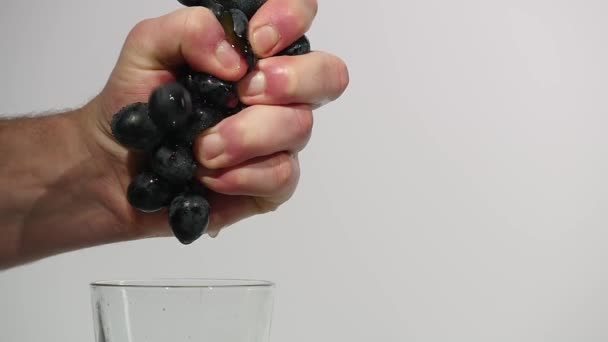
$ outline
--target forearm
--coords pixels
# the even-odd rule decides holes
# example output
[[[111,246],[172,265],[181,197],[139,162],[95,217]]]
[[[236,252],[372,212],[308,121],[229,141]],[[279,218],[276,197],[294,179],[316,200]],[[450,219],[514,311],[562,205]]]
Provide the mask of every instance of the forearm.
[[[93,156],[81,125],[82,113],[76,111],[44,117],[0,121],[0,187],[2,193],[0,203],[0,269],[77,248],[126,239],[125,232],[116,225],[112,209],[103,203],[103,171],[107,172]],[[114,225],[117,229],[107,229]]]

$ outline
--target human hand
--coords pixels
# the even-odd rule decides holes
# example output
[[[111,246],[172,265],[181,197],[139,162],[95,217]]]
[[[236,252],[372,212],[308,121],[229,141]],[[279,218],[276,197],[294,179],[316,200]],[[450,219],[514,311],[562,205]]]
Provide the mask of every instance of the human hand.
[[[348,70],[341,60],[327,53],[317,52],[295,57],[289,56],[271,57],[289,45],[308,30],[316,13],[317,5],[315,0],[268,0],[250,21],[249,37],[254,50],[261,59],[256,69],[248,75],[245,60],[226,42],[223,29],[209,10],[198,7],[180,9],[162,17],[146,20],[136,25],[127,37],[118,61],[103,91],[85,107],[81,120],[89,131],[92,141],[88,144],[108,172],[104,172],[99,187],[101,202],[112,212],[115,229],[126,231],[134,238],[171,235],[165,211],[149,214],[140,213],[131,207],[126,199],[126,189],[139,168],[141,156],[120,146],[112,137],[110,125],[113,114],[126,105],[136,102],[147,102],[150,93],[159,86],[173,81],[179,67],[186,63],[198,71],[210,73],[221,79],[232,81],[240,80],[239,91],[242,101],[251,106],[224,120],[198,137],[194,146],[195,157],[199,163],[198,178],[212,191],[208,196],[212,209],[209,234],[215,236],[220,229],[250,216],[275,210],[293,195],[299,179],[299,164],[297,155],[309,141],[313,123],[312,110],[339,97],[348,85]]]

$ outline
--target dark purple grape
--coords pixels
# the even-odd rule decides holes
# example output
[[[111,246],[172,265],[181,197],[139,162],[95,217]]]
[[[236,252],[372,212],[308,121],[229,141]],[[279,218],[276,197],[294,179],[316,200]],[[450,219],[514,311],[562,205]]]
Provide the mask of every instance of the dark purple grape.
[[[277,56],[281,56],[285,55],[294,56],[303,55],[309,53],[311,50],[310,42],[306,36],[302,36],[297,40],[285,49],[277,54]]]
[[[241,10],[237,9],[230,9],[229,12],[232,17],[233,25],[232,30],[236,37],[240,39],[247,39],[248,27],[249,23],[247,18],[245,14]]]
[[[247,17],[241,10],[237,9],[231,9],[230,12],[232,16],[233,22],[233,27],[234,35],[243,43],[242,52],[248,65],[249,71],[251,71],[255,66],[257,62],[257,58],[253,51],[247,36],[248,34],[248,27],[249,23]]]
[[[210,206],[207,200],[202,196],[194,194],[185,193],[175,197],[171,203],[169,211],[169,219],[172,230],[177,239],[184,245],[190,244],[200,238],[208,229],[210,218]]]
[[[151,167],[154,172],[171,183],[176,184],[184,184],[192,179],[197,166],[192,155],[192,149],[187,147],[171,144],[167,144],[158,148],[151,160]]]
[[[208,191],[207,189],[202,183],[195,179],[191,180],[186,186],[186,188],[185,192],[189,194],[193,194],[205,197],[207,195]]]
[[[215,0],[178,0],[180,3],[186,6],[191,7],[196,6],[200,6],[208,8],[217,18],[219,18],[222,12],[225,10],[223,6]]]
[[[218,0],[218,2],[228,9],[239,9],[245,14],[248,19],[251,19],[256,12],[267,0]]]
[[[192,146],[192,145],[199,134],[208,129],[216,125],[226,117],[223,112],[216,108],[204,107],[199,107],[194,110],[193,119],[181,130],[176,134],[175,139],[178,143],[188,146]]]
[[[226,109],[224,116],[227,117],[231,116],[238,113],[244,109],[248,107],[248,106],[242,103],[238,103],[240,104],[235,108],[231,109]]]
[[[255,66],[257,59],[247,38],[247,34],[249,22],[246,15],[240,10],[236,8],[233,8],[223,12],[220,18],[220,22],[226,34],[226,38],[229,43],[239,51],[242,53],[247,62],[249,71],[251,71]]]
[[[191,70],[186,70],[185,73],[180,76],[180,83],[186,87],[202,106],[225,108],[236,108],[240,102],[236,91],[236,87],[234,83],[218,79],[218,78],[206,73],[195,72]]]
[[[177,82],[187,89],[190,94],[193,108],[193,112],[196,111],[196,108],[207,106],[207,102],[198,89],[197,82],[201,76],[197,76],[204,73],[199,73],[191,69],[190,67],[186,65],[177,73]]]
[[[202,6],[208,8],[219,20],[219,18],[224,11],[225,10],[224,6],[219,3],[218,1],[212,0],[199,0],[200,6]]]
[[[150,172],[143,172],[134,178],[127,190],[127,198],[129,203],[135,208],[143,212],[155,212],[167,206],[171,201],[171,197],[172,193],[168,182]]]
[[[183,5],[190,7],[195,6],[201,6],[202,1],[200,0],[179,0],[177,1]]]
[[[149,115],[156,125],[164,129],[174,130],[179,128],[186,124],[192,114],[192,101],[191,96],[188,90],[178,83],[171,83],[157,88],[151,95],[149,101]]]
[[[255,67],[258,61],[258,57],[255,54],[249,42],[247,42],[243,53],[248,66],[248,72],[251,72]]]
[[[157,146],[163,138],[164,134],[155,124],[148,115],[148,105],[144,103],[134,103],[123,108],[112,117],[111,128],[113,135],[119,143],[128,148],[138,150],[150,150]]]

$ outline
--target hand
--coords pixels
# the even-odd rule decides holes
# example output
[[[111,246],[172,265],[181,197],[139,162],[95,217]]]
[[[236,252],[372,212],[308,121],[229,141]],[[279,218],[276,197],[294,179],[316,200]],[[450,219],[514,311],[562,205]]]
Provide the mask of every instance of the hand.
[[[275,210],[293,195],[299,178],[299,166],[297,155],[308,142],[314,122],[311,110],[338,98],[348,85],[348,72],[344,63],[338,58],[324,52],[315,52],[302,56],[269,57],[285,48],[307,31],[316,13],[316,0],[268,0],[251,20],[249,38],[256,53],[263,58],[256,69],[246,76],[246,62],[225,40],[223,29],[209,10],[202,8],[185,8],[161,17],[143,21],[135,26],[128,36],[116,66],[102,92],[85,107],[81,120],[92,133],[92,141],[89,145],[104,167],[108,170],[101,181],[102,202],[113,214],[117,229],[129,231],[134,238],[171,235],[165,212],[142,214],[133,209],[126,200],[126,189],[138,169],[138,154],[127,150],[115,142],[111,134],[110,124],[113,114],[126,105],[136,102],[147,102],[149,94],[157,87],[174,80],[173,71],[185,63],[199,71],[210,73],[222,79],[233,81],[241,80],[239,90],[243,102],[251,106],[200,135],[194,146],[195,157],[201,166],[197,173],[200,180],[212,191],[209,197],[212,211],[209,234],[214,236],[224,227],[250,216]]]

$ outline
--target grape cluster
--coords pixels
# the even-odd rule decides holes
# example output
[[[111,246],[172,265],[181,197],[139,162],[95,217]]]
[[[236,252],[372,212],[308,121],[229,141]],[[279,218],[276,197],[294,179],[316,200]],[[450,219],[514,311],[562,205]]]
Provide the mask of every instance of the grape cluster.
[[[150,95],[147,103],[141,102],[131,104],[123,108],[114,115],[111,124],[113,136],[122,145],[131,150],[143,152],[147,157],[146,163],[129,185],[126,196],[131,206],[145,214],[168,208],[170,226],[176,238],[183,244],[190,244],[206,233],[212,208],[206,198],[208,191],[194,176],[197,167],[192,150],[193,142],[199,134],[246,107],[240,102],[235,83],[219,79],[212,75],[194,70],[187,65],[176,71],[176,81],[156,88]],[[255,55],[247,38],[249,20],[265,0],[177,0],[185,6],[202,6],[211,10],[224,28],[227,40],[244,56],[250,70],[254,68],[258,59]],[[300,55],[310,52],[310,44],[306,36],[302,37],[277,55]]]

